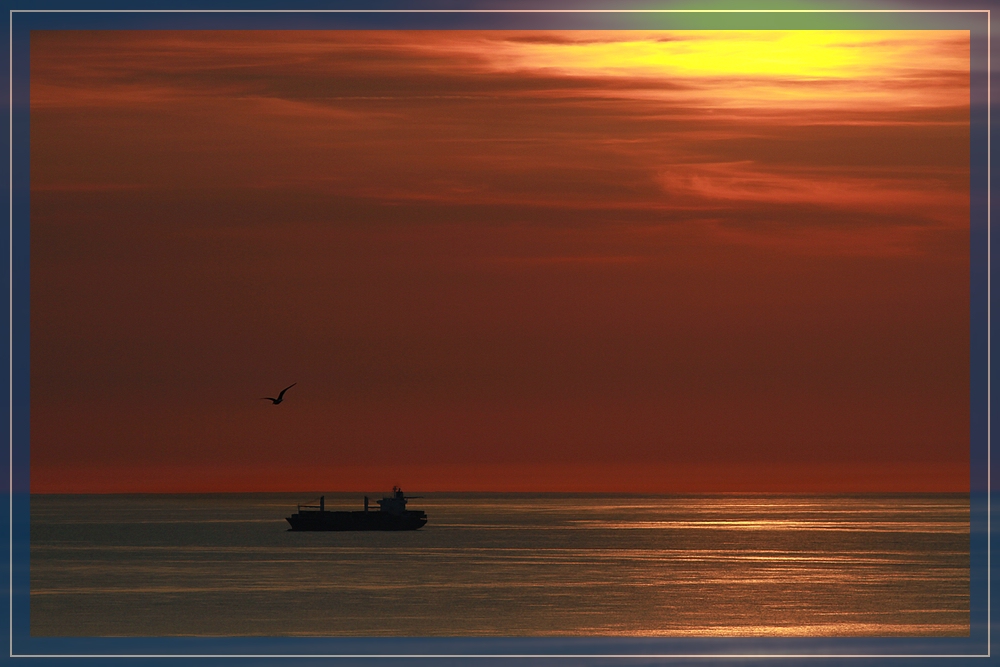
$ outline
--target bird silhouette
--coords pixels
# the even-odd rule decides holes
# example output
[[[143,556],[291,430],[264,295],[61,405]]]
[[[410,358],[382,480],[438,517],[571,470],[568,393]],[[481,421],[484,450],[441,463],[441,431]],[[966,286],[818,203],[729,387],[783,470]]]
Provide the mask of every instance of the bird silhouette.
[[[284,389],[279,393],[277,398],[267,397],[263,397],[259,400],[268,400],[272,401],[272,404],[275,405],[279,404],[283,401],[283,397],[286,391],[298,383],[294,383]]]

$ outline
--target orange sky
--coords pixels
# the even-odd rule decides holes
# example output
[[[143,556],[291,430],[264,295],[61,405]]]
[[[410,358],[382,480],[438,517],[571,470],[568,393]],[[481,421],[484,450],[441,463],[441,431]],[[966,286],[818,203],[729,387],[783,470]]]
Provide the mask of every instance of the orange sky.
[[[409,490],[709,491],[968,490],[969,469],[969,35],[961,31],[643,32],[33,32],[31,36],[31,483],[33,492],[383,490],[397,483]],[[279,407],[258,399],[297,381]]]

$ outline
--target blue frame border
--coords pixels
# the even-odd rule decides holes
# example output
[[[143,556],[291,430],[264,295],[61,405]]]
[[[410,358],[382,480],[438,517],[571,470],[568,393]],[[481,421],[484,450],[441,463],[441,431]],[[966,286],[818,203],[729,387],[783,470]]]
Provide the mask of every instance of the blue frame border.
[[[173,2],[175,10],[134,10],[121,6],[91,12],[57,5],[50,11],[22,2],[10,8],[10,123],[8,176],[10,180],[10,386],[10,494],[8,500],[10,539],[10,657],[50,661],[58,656],[96,659],[165,656],[214,662],[222,658],[351,657],[366,664],[405,657],[435,665],[442,657],[499,657],[513,660],[575,657],[577,662],[649,662],[670,657],[705,663],[704,658],[742,657],[741,662],[757,662],[783,656],[782,664],[815,661],[819,656],[837,657],[844,662],[868,664],[896,657],[929,662],[982,659],[990,656],[990,592],[992,588],[990,537],[990,378],[991,296],[990,175],[990,28],[987,8],[970,11],[828,9],[678,11],[649,9],[604,11],[564,10],[548,2],[546,11],[442,8],[428,11],[385,5],[378,9],[272,11],[260,1],[245,3],[237,9],[199,10],[189,2]],[[965,29],[971,33],[971,214],[970,237],[971,354],[970,363],[971,521],[970,636],[966,638],[447,638],[31,638],[29,628],[29,263],[29,46],[31,30],[104,29],[240,30],[352,29],[738,29]],[[216,6],[237,6],[230,0]]]

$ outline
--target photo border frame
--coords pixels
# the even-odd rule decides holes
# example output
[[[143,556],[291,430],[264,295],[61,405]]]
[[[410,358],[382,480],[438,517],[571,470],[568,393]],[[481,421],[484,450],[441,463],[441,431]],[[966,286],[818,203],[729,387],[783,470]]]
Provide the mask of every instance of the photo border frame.
[[[840,658],[852,664],[899,658],[974,660],[991,657],[991,455],[991,243],[991,34],[989,9],[732,8],[700,9],[675,4],[661,8],[575,8],[550,2],[531,7],[499,9],[478,7],[418,8],[389,5],[364,9],[348,6],[283,10],[261,3],[220,2],[217,9],[200,9],[176,0],[156,9],[129,8],[79,9],[64,0],[45,7],[9,6],[9,251],[10,373],[8,392],[10,433],[8,515],[10,570],[8,621],[11,658],[166,658],[187,664],[191,659],[213,663],[219,658],[345,658],[371,665],[371,659],[389,659],[498,658],[514,661],[574,658],[581,661],[694,660],[749,660]],[[30,472],[29,395],[30,391],[29,56],[30,34],[33,30],[494,30],[765,29],[961,29],[970,31],[970,344],[970,636],[966,638],[579,638],[393,637],[389,638],[201,637],[111,638],[31,637],[29,613]]]

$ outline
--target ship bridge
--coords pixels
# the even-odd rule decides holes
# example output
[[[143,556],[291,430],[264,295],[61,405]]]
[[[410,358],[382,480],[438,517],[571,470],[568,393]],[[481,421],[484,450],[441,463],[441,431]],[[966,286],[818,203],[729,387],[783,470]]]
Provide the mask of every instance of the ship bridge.
[[[404,514],[407,500],[418,497],[406,497],[399,487],[393,486],[393,496],[385,497],[377,501],[380,507],[380,511],[392,514],[399,515]]]

